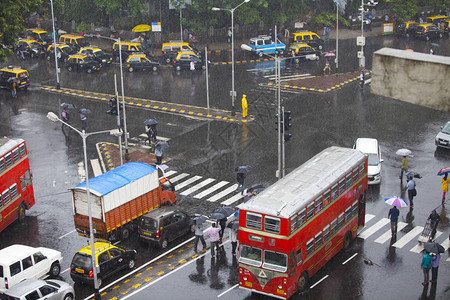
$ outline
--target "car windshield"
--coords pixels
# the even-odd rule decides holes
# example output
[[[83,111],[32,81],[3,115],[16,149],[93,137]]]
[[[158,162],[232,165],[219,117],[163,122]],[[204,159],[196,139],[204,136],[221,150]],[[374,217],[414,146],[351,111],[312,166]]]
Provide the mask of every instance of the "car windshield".
[[[64,53],[69,54],[69,55],[74,53],[75,52],[71,47],[67,46],[62,46],[64,47],[60,47],[60,50]]]
[[[91,256],[79,253],[76,253],[72,261],[72,264],[74,267],[86,269],[91,269],[92,265],[92,263]]]
[[[156,230],[158,225],[157,224],[156,220],[145,217],[143,217],[141,221],[141,227],[142,229],[151,231]]]
[[[36,48],[40,46],[41,45],[37,42],[34,42],[30,43],[30,45],[31,48]]]
[[[371,166],[377,166],[378,164],[378,158],[377,154],[373,153],[369,153],[367,154],[368,156],[368,165]]]
[[[96,50],[98,51],[94,51],[95,56],[100,57],[104,57],[105,55],[105,53],[101,50]]]
[[[78,45],[82,47],[88,46],[89,45],[85,38],[79,38],[78,41]]]
[[[40,36],[41,39],[44,40],[51,40],[51,38],[49,34],[47,33],[41,33]]]
[[[50,285],[59,289],[61,286],[55,282],[49,280],[45,280],[46,283]]]
[[[441,132],[446,134],[450,134],[450,122],[448,122],[448,124],[447,122],[443,128],[442,128]]]
[[[93,58],[88,56],[88,58],[87,56],[84,60],[86,64],[87,63],[93,62]]]

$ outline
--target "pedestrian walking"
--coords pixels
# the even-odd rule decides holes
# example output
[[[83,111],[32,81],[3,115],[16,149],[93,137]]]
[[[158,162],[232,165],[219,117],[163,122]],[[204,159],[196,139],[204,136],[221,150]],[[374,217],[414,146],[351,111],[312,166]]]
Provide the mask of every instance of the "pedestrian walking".
[[[384,19],[386,23],[389,21],[389,16],[390,15],[386,14]]]
[[[325,66],[323,70],[323,72],[324,74],[327,70],[330,74],[332,70],[331,71],[331,67],[330,62],[328,57],[326,57],[326,61]]]
[[[224,218],[219,220],[219,224],[221,228],[221,230],[219,232],[220,242],[221,242],[223,238],[224,232],[226,225],[227,218],[226,217]]]
[[[360,87],[363,88],[364,88],[365,80],[365,74],[363,70],[361,70],[360,75]]]
[[[17,93],[16,86],[17,88],[17,84],[15,80],[12,82],[11,89],[12,97],[15,98]]]
[[[193,71],[195,70],[195,65],[194,61],[191,61],[190,64],[190,70]]]
[[[434,55],[435,51],[434,51],[433,47],[430,47],[429,53],[430,55]]]
[[[445,196],[448,191],[449,183],[450,183],[450,179],[448,177],[448,173],[446,173],[442,179],[441,179],[443,195],[442,198],[442,204],[443,204],[445,200]]]
[[[197,252],[197,247],[199,239],[200,240],[203,246],[203,250],[205,250],[207,246],[204,238],[203,229],[203,225],[202,223],[200,224],[196,224],[195,229],[195,233],[194,248],[194,252]]]
[[[208,230],[206,234],[209,238],[211,245],[211,252],[212,258],[215,258],[215,248],[218,252],[219,250],[219,238],[220,240],[219,232],[221,229],[221,228],[217,221],[216,223],[213,223],[211,228]]]
[[[150,125],[146,125],[145,130],[146,130],[147,138],[144,142],[148,140],[149,144],[153,143],[152,142],[152,132],[151,127]]]
[[[431,282],[436,284],[438,276],[438,271],[440,260],[440,254],[438,253],[433,253],[432,258],[432,267],[431,271],[432,277]]]
[[[228,28],[227,34],[228,38],[227,37],[227,42],[230,43],[232,42],[232,32],[231,28],[232,27]]]
[[[248,113],[248,106],[246,96],[247,95],[243,94],[242,101],[242,117],[245,118],[247,117]]]
[[[153,125],[150,125],[151,134],[151,138],[155,143],[157,140],[157,129],[156,125],[158,124],[152,124]]]
[[[237,239],[238,231],[235,229],[231,228],[229,233],[229,237],[232,245],[232,255],[235,256],[236,256],[237,243]]]
[[[161,165],[162,161],[163,152],[162,151],[162,147],[158,146],[154,148],[156,149],[155,150],[154,153],[156,157],[156,165]]]
[[[432,263],[432,259],[429,253],[425,249],[425,253],[422,259],[421,266],[424,276],[424,280],[422,284],[423,286],[427,285],[429,281],[429,272],[431,268]]]
[[[403,179],[403,174],[408,171],[408,160],[407,156],[403,156],[402,162],[401,173],[399,177],[402,181]]]
[[[396,236],[397,230],[398,219],[399,215],[399,211],[397,207],[395,206],[394,206],[389,210],[388,217],[390,219],[391,227],[391,234],[392,236]]]
[[[87,127],[87,114],[83,112],[80,112],[80,117],[82,125],[82,130],[86,131]]]
[[[406,186],[406,188],[408,192],[408,197],[410,205],[410,208],[413,208],[413,199],[417,194],[416,188],[416,184],[412,176],[410,176]]]
[[[436,210],[433,210],[431,214],[429,215],[428,220],[432,221],[431,222],[432,231],[430,237],[429,241],[432,241],[436,233],[438,225],[441,220],[440,216],[437,214]]]
[[[68,124],[69,124],[70,116],[70,115],[67,109],[65,108],[63,108],[61,113],[61,117],[64,122]],[[63,122],[61,128],[64,128],[65,124]]]
[[[243,195],[244,190],[244,186],[245,174],[243,173],[237,173],[237,181],[238,185],[236,191],[238,191],[241,186],[242,188],[241,194]]]

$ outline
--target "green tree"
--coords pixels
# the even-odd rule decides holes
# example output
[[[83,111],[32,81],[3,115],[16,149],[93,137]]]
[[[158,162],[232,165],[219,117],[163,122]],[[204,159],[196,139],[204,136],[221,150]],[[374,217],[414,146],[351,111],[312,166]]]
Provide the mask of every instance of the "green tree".
[[[23,31],[23,24],[24,20],[28,18],[32,12],[36,11],[38,6],[43,2],[40,0],[14,1],[16,0],[2,0],[2,3],[0,7],[0,43],[4,45],[13,45],[15,41],[16,36]],[[0,48],[0,62],[6,61],[6,56],[11,50]]]
[[[408,21],[414,19],[415,19],[416,15],[420,12],[420,8],[418,5],[418,0],[392,0],[388,3],[390,3],[390,10],[392,14],[397,14],[397,16],[396,20],[401,22],[402,21]]]

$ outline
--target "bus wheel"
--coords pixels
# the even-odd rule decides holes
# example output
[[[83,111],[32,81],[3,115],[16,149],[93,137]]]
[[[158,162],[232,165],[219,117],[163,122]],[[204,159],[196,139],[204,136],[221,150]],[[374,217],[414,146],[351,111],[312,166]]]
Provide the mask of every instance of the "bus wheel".
[[[347,232],[344,238],[343,244],[343,248],[346,249],[349,247],[352,239],[352,235],[351,232]]]
[[[303,272],[299,278],[298,280],[297,287],[297,292],[300,292],[298,293],[305,291],[308,281],[308,276],[307,272]]]
[[[23,203],[19,206],[18,213],[18,218],[19,222],[22,222],[23,221],[25,217],[25,213],[26,209],[25,205]]]

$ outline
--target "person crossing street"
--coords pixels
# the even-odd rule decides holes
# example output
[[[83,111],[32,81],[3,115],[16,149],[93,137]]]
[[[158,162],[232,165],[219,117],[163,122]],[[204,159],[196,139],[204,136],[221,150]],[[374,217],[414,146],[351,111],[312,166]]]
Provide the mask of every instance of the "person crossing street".
[[[390,219],[391,225],[391,232],[392,236],[396,236],[397,232],[397,226],[398,222],[399,212],[398,208],[395,206],[394,206],[389,210],[388,217]]]

